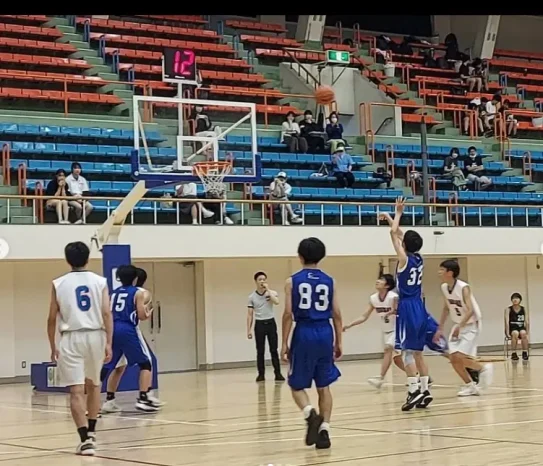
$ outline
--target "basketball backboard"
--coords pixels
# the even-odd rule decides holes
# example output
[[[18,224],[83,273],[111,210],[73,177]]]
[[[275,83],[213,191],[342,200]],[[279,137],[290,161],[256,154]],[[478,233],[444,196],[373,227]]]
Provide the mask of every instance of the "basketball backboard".
[[[134,150],[132,154],[132,174],[135,179],[161,184],[188,181],[200,182],[192,167],[195,162],[230,160],[233,164],[231,172],[225,179],[225,183],[253,183],[261,180],[261,165],[257,145],[256,105],[252,103],[168,97],[133,96]],[[212,122],[221,121],[220,125],[214,125],[211,130],[194,134],[197,119],[206,118],[207,114]],[[156,126],[157,130],[147,131],[144,123],[151,119]],[[202,107],[202,111],[197,113],[195,107]],[[158,132],[163,138],[156,138]],[[167,139],[157,144],[157,140]]]

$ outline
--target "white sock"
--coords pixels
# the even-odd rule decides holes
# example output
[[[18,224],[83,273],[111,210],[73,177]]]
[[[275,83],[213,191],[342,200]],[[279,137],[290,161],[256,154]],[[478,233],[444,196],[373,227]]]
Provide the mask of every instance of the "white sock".
[[[429,376],[421,376],[420,379],[421,388],[421,392],[424,392],[428,390],[428,388]]]
[[[408,389],[409,393],[413,393],[418,390],[418,378],[416,377],[408,377],[407,379],[408,385]]]
[[[319,429],[319,433],[323,430],[330,431],[330,424],[326,422],[324,422],[320,425]]]
[[[307,406],[303,408],[303,411],[304,419],[308,419],[310,415],[312,409],[314,408],[310,405],[307,405]]]

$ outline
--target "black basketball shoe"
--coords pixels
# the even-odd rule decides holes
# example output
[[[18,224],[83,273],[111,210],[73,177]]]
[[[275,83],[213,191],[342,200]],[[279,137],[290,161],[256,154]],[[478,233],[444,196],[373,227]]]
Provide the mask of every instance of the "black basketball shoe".
[[[412,393],[408,393],[406,400],[406,401],[402,406],[401,410],[404,411],[408,411],[415,407],[423,397],[424,396],[421,392],[419,388],[416,391]]]
[[[317,412],[313,409],[312,409],[309,416],[306,420],[307,425],[307,429],[305,443],[309,446],[315,445],[318,439],[319,432],[318,430],[323,421],[323,417],[317,414]]]

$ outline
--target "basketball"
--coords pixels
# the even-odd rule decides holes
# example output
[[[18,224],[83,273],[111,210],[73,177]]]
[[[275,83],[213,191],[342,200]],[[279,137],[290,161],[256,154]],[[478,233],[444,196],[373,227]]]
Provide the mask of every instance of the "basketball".
[[[327,105],[331,103],[335,100],[335,94],[333,89],[329,86],[321,86],[314,92],[315,98],[317,103],[323,105]]]

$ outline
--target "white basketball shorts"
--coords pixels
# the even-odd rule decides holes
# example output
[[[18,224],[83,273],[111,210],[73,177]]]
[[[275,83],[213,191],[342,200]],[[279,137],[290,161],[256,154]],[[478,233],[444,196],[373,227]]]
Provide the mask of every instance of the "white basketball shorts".
[[[395,349],[395,330],[388,332],[383,332],[383,345],[385,349],[388,347]],[[394,351],[394,355],[398,355],[401,354],[401,351],[395,350]]]
[[[59,346],[59,357],[57,362],[57,366],[59,381],[63,386],[81,385],[85,383],[85,379],[90,379],[96,386],[100,385],[100,375],[105,358],[106,336],[104,330],[95,330],[91,331],[80,331],[66,332],[61,335]]]
[[[457,325],[453,326],[449,339],[449,353],[452,354],[458,352],[474,358],[477,356],[477,344],[480,331],[479,327],[477,323],[468,324],[461,329],[457,339],[452,339],[452,332]]]

